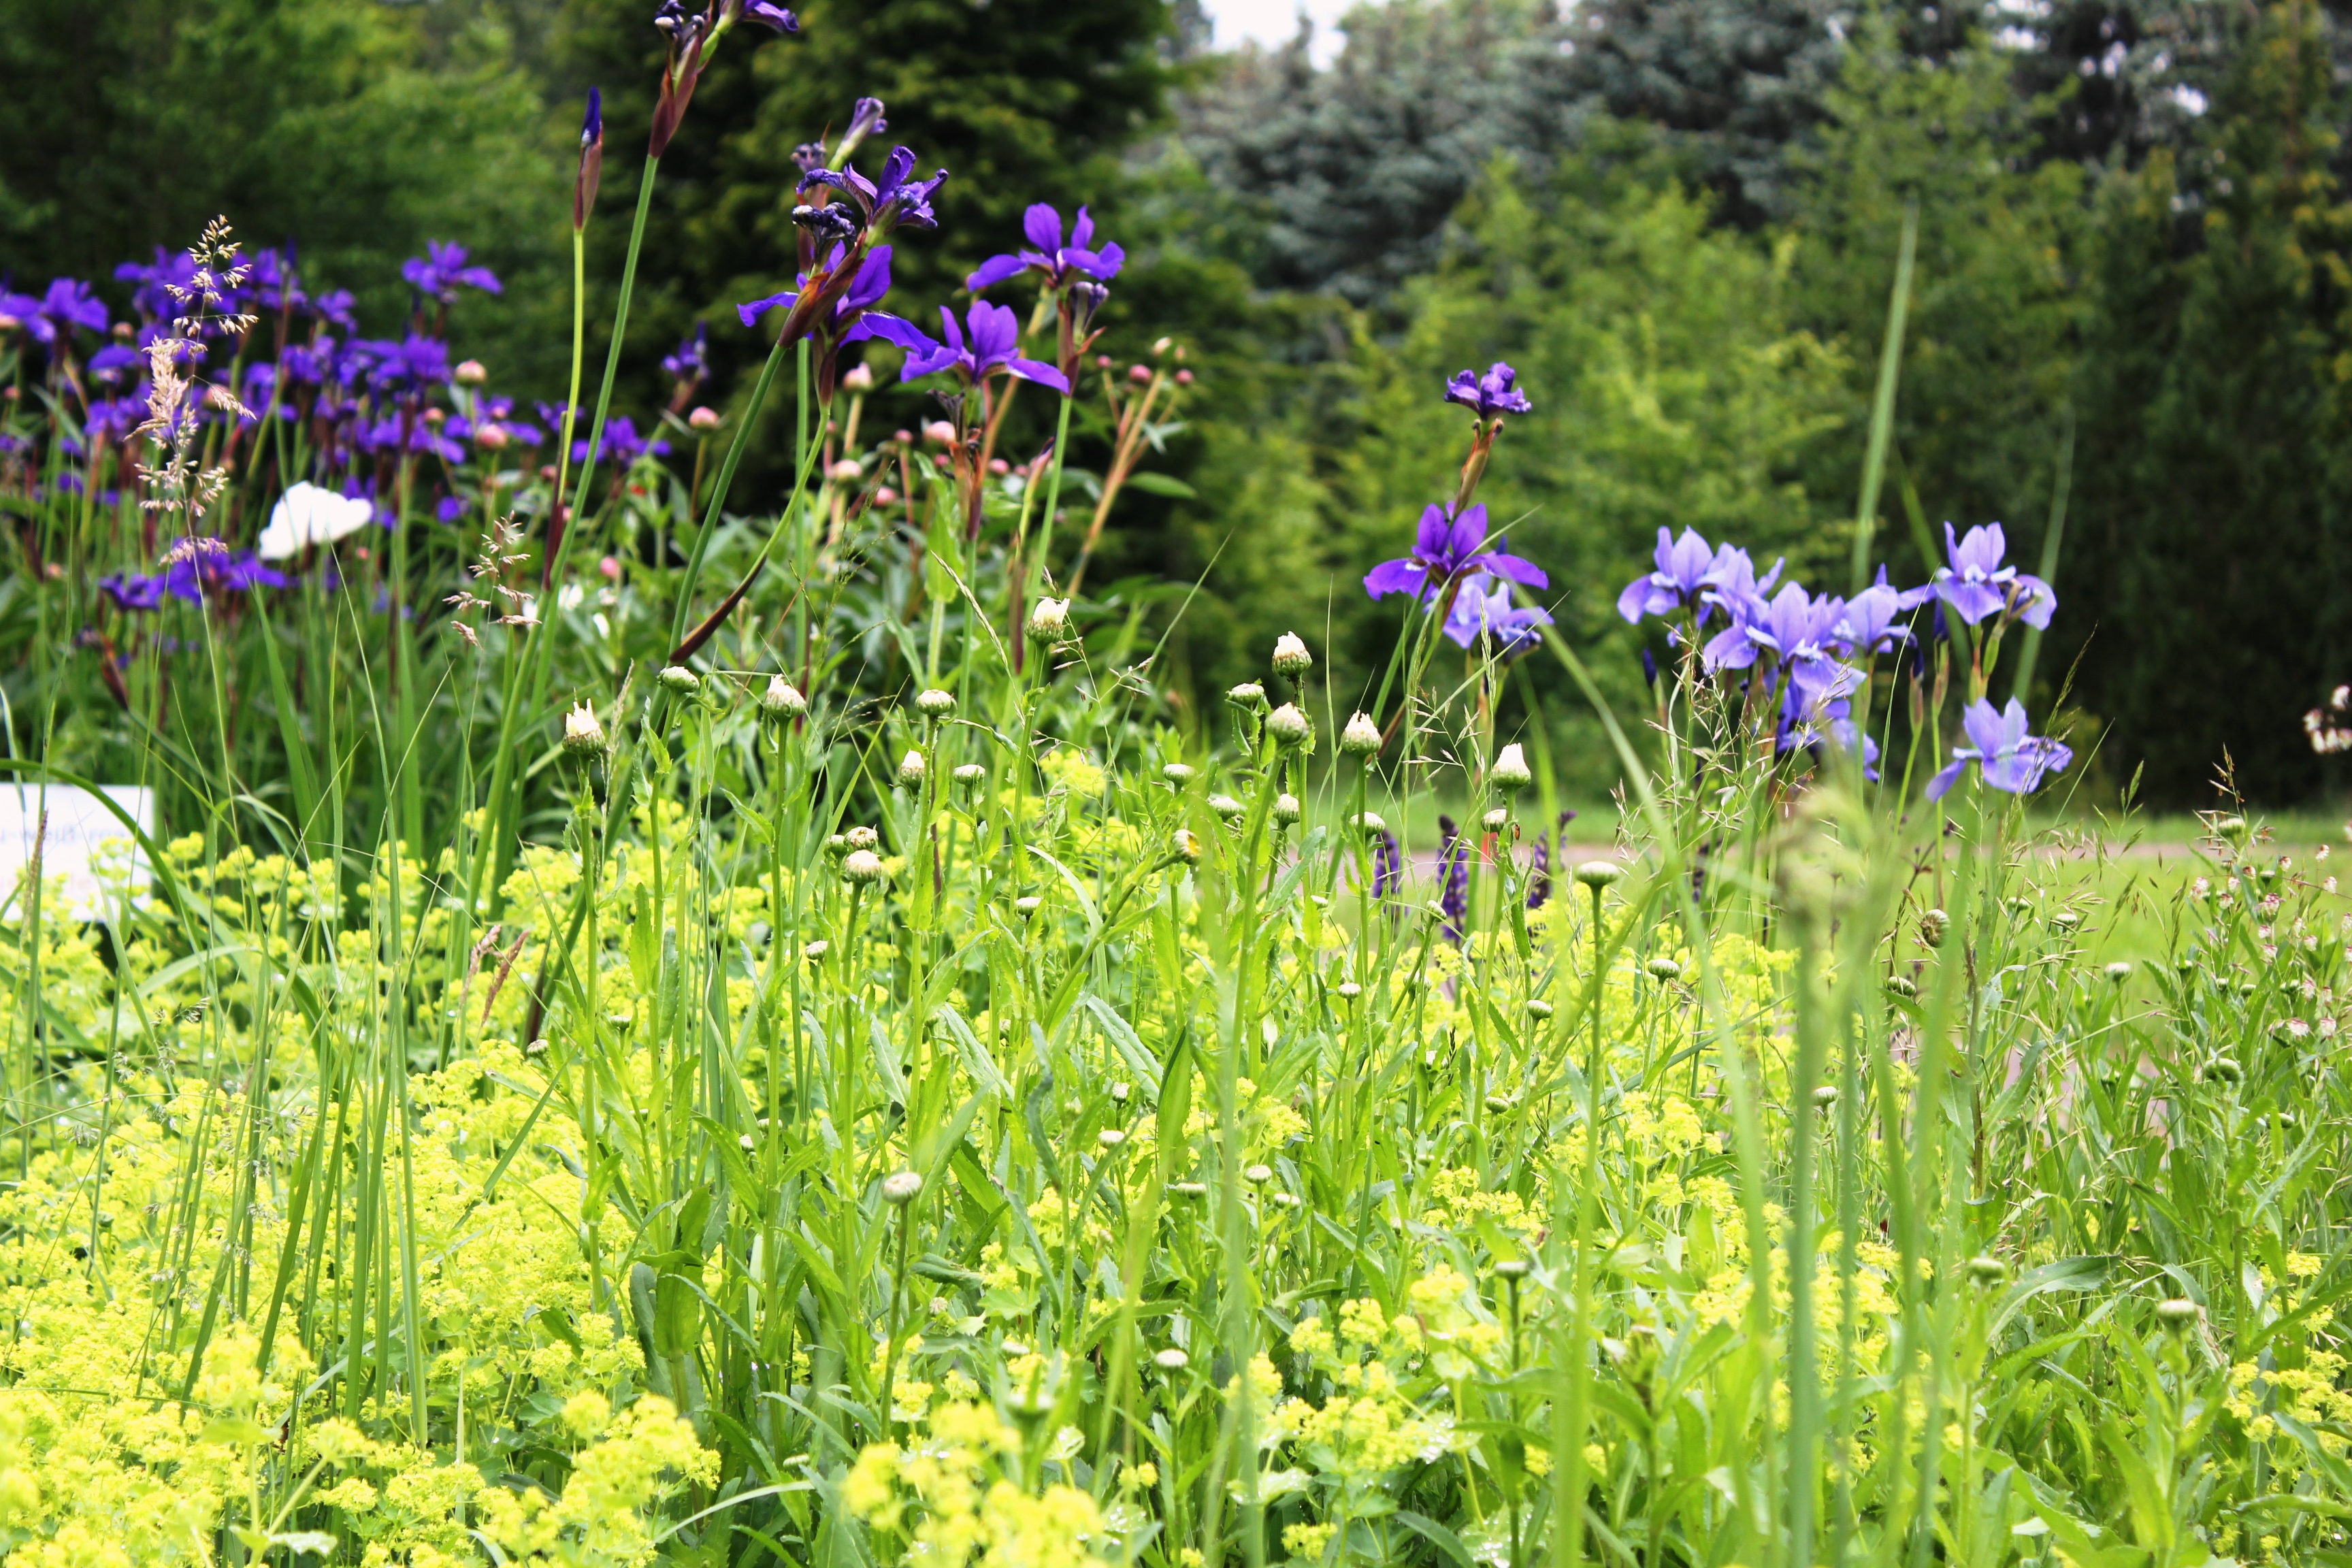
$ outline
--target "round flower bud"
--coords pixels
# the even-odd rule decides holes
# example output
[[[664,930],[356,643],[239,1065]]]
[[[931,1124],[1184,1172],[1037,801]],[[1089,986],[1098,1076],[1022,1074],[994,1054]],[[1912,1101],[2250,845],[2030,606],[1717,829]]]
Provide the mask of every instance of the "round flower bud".
[[[1614,861],[1595,859],[1581,863],[1574,870],[1574,878],[1581,885],[1594,889],[1605,888],[1621,879],[1624,873],[1624,868]]]
[[[870,365],[861,362],[843,374],[840,380],[840,385],[850,392],[861,394],[871,391],[875,384],[874,374]]]
[[[760,701],[761,716],[771,721],[779,722],[804,716],[809,710],[806,698],[780,674],[772,676]]]
[[[1297,824],[1302,818],[1303,814],[1301,805],[1296,796],[1286,792],[1278,795],[1272,807],[1271,815],[1275,822],[1285,826]]]
[[[1376,813],[1366,811],[1356,815],[1350,818],[1350,825],[1368,836],[1376,836],[1385,831],[1386,824]]]
[[[1202,852],[1199,839],[1189,829],[1178,828],[1172,833],[1171,852],[1180,859],[1189,865],[1198,865]]]
[[[898,778],[900,784],[910,789],[919,787],[925,780],[927,770],[926,760],[919,751],[910,749],[902,758],[898,770]]]
[[[488,451],[502,451],[509,443],[510,436],[505,427],[497,424],[486,422],[477,426],[474,432],[474,439],[477,445]]]
[[[810,963],[820,962],[829,951],[829,942],[822,939],[818,939],[806,943],[802,951],[802,956]]]
[[[479,361],[469,359],[460,363],[452,373],[452,379],[459,384],[469,385],[479,385],[487,381],[487,369]]]
[[[1381,735],[1378,725],[1368,713],[1359,711],[1352,716],[1344,728],[1339,742],[1339,749],[1346,755],[1367,756],[1377,752],[1381,747]]]
[[[1234,706],[1245,710],[1264,712],[1269,704],[1263,684],[1252,681],[1236,685],[1227,692],[1227,701]]]
[[[1485,813],[1482,818],[1482,826],[1486,832],[1500,833],[1508,826],[1511,819],[1508,808],[1496,807]]]
[[[1889,977],[1885,984],[1885,989],[1892,994],[1907,999],[1916,997],[1917,994],[1916,984],[1906,976],[1896,975]]]
[[[869,848],[850,851],[842,863],[842,876],[850,883],[862,885],[878,883],[886,877],[887,870],[879,856]]]
[[[1119,1082],[1112,1085],[1109,1091],[1110,1097],[1115,1102],[1125,1103],[1131,1096],[1131,1085],[1125,1082]]]
[[[1296,1208],[1300,1206],[1300,1201],[1296,1194],[1283,1191],[1276,1191],[1272,1195],[1272,1202],[1278,1206],[1287,1208]]]
[[[1839,1089],[1833,1085],[1821,1085],[1812,1091],[1812,1102],[1817,1108],[1825,1109],[1834,1105],[1839,1097]]]
[[[1057,642],[1066,635],[1068,627],[1068,599],[1040,598],[1031,611],[1026,623],[1026,635],[1033,643],[1046,645]]]
[[[1489,780],[1503,789],[1515,791],[1530,784],[1533,776],[1520,744],[1515,742],[1505,745],[1496,757],[1489,770]]]
[[[850,846],[846,835],[841,834],[827,835],[824,844],[824,852],[832,858],[839,859],[848,852]]]
[[[1295,748],[1310,741],[1313,734],[1312,721],[1296,704],[1286,703],[1273,711],[1266,721],[1266,731],[1284,748]]]
[[[846,829],[845,837],[849,849],[877,850],[880,843],[878,831],[870,826],[859,825]]]
[[[584,701],[566,713],[562,745],[564,753],[578,758],[586,759],[601,755],[607,749],[608,742],[605,732],[593,713],[592,704]]]
[[[1362,988],[1359,984],[1351,981],[1342,983],[1334,988],[1335,994],[1344,1000],[1352,1001],[1360,996]]]
[[[927,718],[937,719],[946,717],[953,712],[957,705],[953,693],[939,689],[927,689],[918,694],[914,700],[914,705],[918,712]]]
[[[1155,1352],[1153,1359],[1154,1364],[1164,1371],[1174,1372],[1183,1370],[1189,1366],[1189,1357],[1183,1350],[1171,1346]]]
[[[657,677],[658,683],[667,690],[681,696],[693,694],[700,689],[700,679],[690,669],[681,665],[672,665],[662,668]]]
[[[1941,909],[1930,909],[1922,915],[1919,932],[1922,942],[1932,948],[1939,948],[1948,929],[1949,915]]]
[[[1243,1173],[1245,1179],[1255,1184],[1263,1184],[1271,1180],[1274,1173],[1270,1166],[1264,1163],[1253,1163],[1244,1169]]]
[[[1179,762],[1172,762],[1164,765],[1161,771],[1163,778],[1171,784],[1181,788],[1192,782],[1196,775],[1196,771],[1189,765]]]
[[[1035,895],[1024,895],[1016,899],[1013,905],[1015,911],[1024,919],[1034,916],[1042,906],[1042,899]]]
[[[2159,1302],[2156,1310],[2157,1319],[2167,1330],[2177,1334],[2185,1334],[2198,1322],[2200,1310],[2195,1301],[2183,1298],[2174,1298]]]
[[[1646,966],[1647,972],[1653,978],[1662,981],[1672,981],[1681,977],[1682,968],[1678,962],[1671,958],[1662,956],[1651,960]]]
[[[2051,915],[2050,924],[2060,932],[2071,932],[2079,927],[2083,917],[2077,910],[2061,910]]]
[[[1271,667],[1276,674],[1294,679],[1304,674],[1312,668],[1313,659],[1305,643],[1295,633],[1286,632],[1277,641],[1271,658]]]
[[[2210,1080],[2233,1085],[2242,1080],[2243,1073],[2241,1064],[2231,1058],[2223,1056],[2214,1058],[2205,1065],[2203,1076]]]
[[[2109,981],[2119,984],[2128,979],[2132,972],[2133,965],[2128,961],[2116,961],[2106,965],[2104,973]]]
[[[1969,1260],[1967,1266],[1968,1272],[1972,1280],[1980,1286],[1990,1288],[2002,1283],[2008,1276],[2008,1267],[2001,1259],[1981,1255]]]
[[[721,423],[721,416],[714,410],[707,406],[698,405],[690,412],[687,421],[690,428],[698,433],[709,433],[719,428]]]
[[[1553,1004],[1542,998],[1529,998],[1526,1004],[1526,1010],[1530,1017],[1539,1020],[1548,1019],[1554,1016],[1555,1010]]]
[[[921,1176],[913,1171],[900,1171],[884,1178],[881,1189],[884,1199],[892,1205],[903,1207],[913,1201],[919,1193],[923,1184]]]
[[[1486,1096],[1484,1102],[1486,1109],[1492,1114],[1499,1115],[1507,1113],[1511,1108],[1512,1102],[1508,1097],[1496,1094]]]
[[[1210,796],[1206,803],[1210,810],[1220,818],[1228,822],[1237,820],[1244,814],[1245,808],[1241,801],[1229,795],[1218,794]]]
[[[1492,1269],[1496,1277],[1514,1281],[1523,1279],[1530,1274],[1530,1263],[1522,1258],[1497,1261]]]
[[[1124,1131],[1115,1128],[1106,1128],[1097,1134],[1097,1142],[1100,1146],[1107,1149],[1117,1149],[1127,1141],[1127,1135]]]
[[[844,484],[855,484],[863,478],[863,468],[856,459],[845,458],[835,462],[827,470],[827,478],[835,482]]]
[[[922,426],[923,438],[932,444],[941,447],[952,446],[957,438],[954,425],[943,420],[928,422]]]
[[[1191,1181],[1171,1183],[1168,1190],[1176,1196],[1192,1200],[1204,1199],[1208,1194],[1205,1184]]]
[[[984,780],[987,773],[984,765],[977,763],[961,764],[953,770],[952,777],[959,784],[974,785]]]

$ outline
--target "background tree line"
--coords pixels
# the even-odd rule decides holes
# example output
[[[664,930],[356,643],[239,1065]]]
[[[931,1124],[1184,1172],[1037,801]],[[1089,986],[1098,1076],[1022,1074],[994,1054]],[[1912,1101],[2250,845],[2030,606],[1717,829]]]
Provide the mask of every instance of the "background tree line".
[[[1988,7],[1762,0],[1404,0],[1356,13],[1336,63],[1318,70],[1304,47],[1215,57],[1192,0],[809,0],[799,39],[722,53],[666,167],[628,349],[638,405],[664,400],[658,361],[698,319],[711,325],[719,402],[758,347],[727,307],[773,289],[787,250],[792,152],[869,92],[888,101],[892,136],[950,169],[937,239],[900,247],[900,298],[927,307],[1014,235],[1024,205],[1085,202],[1134,257],[1106,318],[1126,354],[1171,331],[1191,345],[1202,384],[1156,466],[1182,483],[1123,500],[1090,583],[1160,600],[1177,626],[1165,679],[1197,694],[1242,678],[1281,629],[1328,641],[1344,695],[1388,647],[1395,618],[1355,585],[1446,487],[1462,432],[1433,398],[1444,374],[1507,356],[1537,397],[1486,496],[1517,549],[1553,570],[1561,624],[1630,704],[1641,699],[1633,637],[1610,607],[1661,525],[1736,539],[1823,587],[1841,587],[1902,211],[1918,208],[1917,275],[1879,535],[1913,579],[1941,524],[2000,521],[2030,563],[2064,496],[2063,611],[2039,666],[2036,710],[2063,701],[2103,787],[2198,805],[2225,749],[2252,793],[2282,803],[2327,787],[2297,721],[2351,666],[2339,594],[2352,484],[2345,387],[2352,379],[2352,218],[2344,203],[2345,16],[2311,0],[2000,0]],[[637,0],[131,0],[115,7],[23,0],[0,37],[0,269],[36,288],[59,273],[95,279],[225,211],[254,245],[297,239],[314,276],[356,290],[379,331],[406,310],[397,262],[429,237],[472,244],[509,288],[468,315],[463,342],[510,390],[558,396],[567,345],[562,231],[580,93],[604,88],[612,153],[591,275],[614,277],[662,40]],[[1570,780],[1606,784],[1594,730],[1552,702],[1554,747]],[[769,457],[737,498],[756,506],[781,480]],[[919,420],[922,397],[891,393],[885,416]],[[1554,691],[1556,672],[1532,661],[1526,689]]]

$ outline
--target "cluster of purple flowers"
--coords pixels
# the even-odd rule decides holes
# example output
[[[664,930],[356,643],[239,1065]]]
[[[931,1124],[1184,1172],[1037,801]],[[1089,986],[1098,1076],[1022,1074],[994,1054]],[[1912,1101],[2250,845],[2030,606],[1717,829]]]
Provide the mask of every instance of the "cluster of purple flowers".
[[[1783,752],[1860,746],[1869,777],[1878,748],[1852,723],[1850,698],[1866,681],[1868,659],[1916,641],[1906,616],[1932,601],[1939,637],[1948,615],[1969,625],[2047,626],[2057,600],[2050,584],[2007,563],[2005,534],[1998,522],[1959,535],[1947,523],[1948,561],[1922,588],[1896,589],[1881,568],[1875,583],[1852,597],[1810,594],[1796,583],[1780,583],[1784,561],[1759,576],[1747,550],[1713,545],[1690,528],[1677,537],[1660,527],[1652,571],[1628,584],[1618,597],[1618,612],[1630,624],[1653,616],[1667,620],[1674,641],[1698,646],[1700,666],[1708,673],[1738,672],[1751,683],[1751,691],[1777,702],[1777,746]],[[1979,763],[1988,786],[2027,794],[2073,759],[2063,743],[2028,734],[2024,708],[2012,698],[2005,713],[1980,698],[1964,711],[1963,725],[1974,745],[1958,750],[1928,787],[1931,798],[1946,793],[1969,761]]]

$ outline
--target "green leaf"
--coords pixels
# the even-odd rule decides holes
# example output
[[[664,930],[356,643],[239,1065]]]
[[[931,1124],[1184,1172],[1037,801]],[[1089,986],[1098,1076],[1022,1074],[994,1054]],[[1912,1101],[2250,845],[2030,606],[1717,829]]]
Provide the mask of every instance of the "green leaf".
[[[1127,487],[1142,492],[1180,500],[1196,500],[1198,493],[1192,486],[1171,476],[1150,472],[1137,472],[1129,475],[1126,482]]]

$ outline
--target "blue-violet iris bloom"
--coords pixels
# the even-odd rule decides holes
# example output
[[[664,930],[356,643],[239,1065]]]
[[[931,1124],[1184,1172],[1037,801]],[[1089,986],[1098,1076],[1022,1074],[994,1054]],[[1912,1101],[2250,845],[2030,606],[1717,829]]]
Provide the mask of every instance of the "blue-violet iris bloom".
[[[1466,368],[1449,380],[1444,395],[1444,401],[1468,406],[1483,420],[1507,414],[1524,415],[1532,412],[1532,404],[1524,393],[1515,389],[1516,372],[1507,363],[1496,362],[1483,376]]]
[[[975,292],[1029,270],[1040,273],[1047,288],[1058,289],[1078,277],[1104,282],[1116,276],[1123,266],[1124,249],[1115,242],[1092,249],[1093,224],[1087,209],[1081,205],[1070,230],[1068,246],[1064,245],[1063,221],[1056,208],[1043,203],[1031,205],[1024,214],[1024,231],[1033,248],[992,257],[968,277],[968,287]]]
[[[1431,597],[1454,580],[1482,572],[1537,589],[1549,587],[1548,575],[1532,563],[1508,553],[1499,539],[1496,550],[1485,549],[1488,519],[1484,503],[1469,506],[1458,519],[1449,519],[1444,508],[1434,503],[1424,509],[1415,543],[1409,556],[1378,564],[1364,579],[1365,591],[1375,600],[1397,593]]]
[[[2004,710],[1996,710],[1989,700],[1980,699],[1969,705],[1963,714],[1963,728],[1970,745],[1954,747],[1951,763],[1933,777],[1926,791],[1929,799],[1940,798],[1957,783],[1968,763],[1977,763],[1988,787],[2020,795],[2037,789],[2048,773],[2065,769],[2073,759],[2073,750],[2059,741],[2028,734],[2029,718],[2021,701],[2012,697]]]
[[[1553,624],[1553,616],[1544,608],[1516,606],[1508,584],[1483,574],[1466,580],[1442,629],[1446,637],[1466,650],[1475,647],[1482,636],[1492,638],[1500,656],[1507,658],[1532,649],[1541,639],[1537,627]]]
[[[900,376],[907,381],[940,371],[954,371],[969,384],[997,370],[1068,395],[1070,389],[1066,376],[1054,365],[1019,356],[1019,317],[1013,309],[976,300],[967,312],[968,337],[949,307],[940,307],[945,342],[935,342],[908,323],[898,322],[876,327],[876,333],[898,342],[909,351]]]
[[[1971,626],[1995,614],[2014,613],[2030,626],[2046,628],[2057,604],[2055,592],[2045,581],[2005,564],[2006,541],[2000,523],[1972,527],[1965,537],[1956,538],[1951,523],[1945,523],[1949,565],[1936,572],[1933,587],[1937,596]]]
[[[928,180],[911,180],[916,157],[909,149],[900,145],[890,152],[879,180],[870,181],[854,169],[813,169],[799,182],[798,192],[804,195],[814,186],[825,185],[840,193],[857,211],[864,226],[878,236],[899,225],[927,229],[938,226],[929,202],[948,174],[942,169]]]
[[[421,292],[446,304],[456,301],[459,287],[471,287],[495,295],[502,293],[502,282],[486,267],[467,265],[468,250],[464,247],[454,243],[427,240],[425,258],[413,258],[403,264],[402,277]]]

